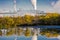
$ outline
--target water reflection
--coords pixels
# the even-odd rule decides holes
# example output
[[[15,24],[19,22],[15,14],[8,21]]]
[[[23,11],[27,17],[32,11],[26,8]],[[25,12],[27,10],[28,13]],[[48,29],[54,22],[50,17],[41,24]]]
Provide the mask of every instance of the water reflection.
[[[22,35],[29,36],[27,35],[31,36],[35,33],[34,32],[38,32],[38,28],[34,28],[28,27],[24,28],[20,27],[18,28],[14,29],[16,28],[5,29],[1,29],[0,32],[0,36],[3,35],[1,36],[5,36],[16,35],[21,36]],[[16,29],[17,29],[17,30],[16,31]],[[35,30],[36,30],[37,31],[35,31]],[[39,31],[40,31],[40,30],[39,29]]]
[[[18,35],[19,36],[23,36],[30,37],[32,36],[31,40],[38,40],[38,36],[42,36],[41,35],[46,37],[49,38],[56,38],[60,39],[60,35],[59,37],[60,33],[60,30],[57,28],[41,28],[29,27],[19,27],[15,28],[5,29],[1,29],[0,32],[0,36],[10,36],[14,35],[15,37],[15,39],[13,40],[17,40]]]
[[[34,33],[32,37],[32,40],[37,40],[37,34],[38,34],[36,29],[34,29]]]

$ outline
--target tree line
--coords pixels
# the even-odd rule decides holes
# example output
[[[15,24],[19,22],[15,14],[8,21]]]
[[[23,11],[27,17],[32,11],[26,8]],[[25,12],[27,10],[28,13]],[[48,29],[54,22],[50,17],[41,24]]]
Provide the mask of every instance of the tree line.
[[[0,28],[4,28],[15,27],[18,25],[25,25],[23,24],[28,25],[35,25],[33,24],[40,25],[60,25],[60,14],[56,13],[47,13],[44,15],[34,15],[36,16],[28,15],[21,16],[13,17],[8,16],[2,17],[0,17]]]

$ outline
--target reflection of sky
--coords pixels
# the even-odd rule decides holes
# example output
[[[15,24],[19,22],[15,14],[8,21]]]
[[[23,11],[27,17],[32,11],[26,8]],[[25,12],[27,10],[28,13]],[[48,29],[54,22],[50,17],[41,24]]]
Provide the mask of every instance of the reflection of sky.
[[[58,0],[37,0],[37,8],[38,10],[42,10],[46,11],[47,9],[50,10],[48,9],[53,9],[51,5],[51,2],[54,2],[52,1],[56,2]],[[30,0],[17,0],[17,9],[20,9],[18,8],[22,9],[29,10],[27,9],[32,10],[33,8]],[[8,9],[12,10],[13,8],[13,0],[0,0],[0,10],[5,9],[7,10]]]
[[[56,38],[50,38],[50,39],[43,36],[38,36],[38,40],[59,40]],[[16,37],[14,36],[10,36],[12,37],[0,37],[0,40],[15,40]],[[17,40],[31,40],[32,37],[31,37],[19,36],[21,37],[17,37]]]

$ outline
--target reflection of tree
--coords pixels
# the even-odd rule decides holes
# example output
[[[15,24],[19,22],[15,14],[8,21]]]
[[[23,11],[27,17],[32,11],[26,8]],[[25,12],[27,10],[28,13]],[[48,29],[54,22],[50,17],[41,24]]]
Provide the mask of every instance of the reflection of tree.
[[[31,32],[28,27],[27,29],[26,27],[25,36],[31,36],[31,33],[29,32]]]
[[[49,29],[45,28],[47,29],[41,29],[41,30],[40,34],[43,35],[44,35],[48,37],[57,37],[59,34],[59,29],[53,29],[55,28]]]

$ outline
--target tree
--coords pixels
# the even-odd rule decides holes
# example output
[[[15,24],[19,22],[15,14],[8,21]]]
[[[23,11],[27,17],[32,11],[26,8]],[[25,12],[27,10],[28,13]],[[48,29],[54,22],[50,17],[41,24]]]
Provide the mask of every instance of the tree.
[[[4,17],[4,25],[7,29],[10,28],[11,28],[11,27],[14,23],[13,19],[10,17]]]
[[[33,16],[29,15],[25,15],[24,18],[24,19],[27,24],[31,24],[33,19]]]

